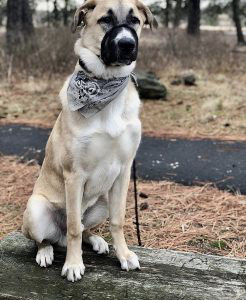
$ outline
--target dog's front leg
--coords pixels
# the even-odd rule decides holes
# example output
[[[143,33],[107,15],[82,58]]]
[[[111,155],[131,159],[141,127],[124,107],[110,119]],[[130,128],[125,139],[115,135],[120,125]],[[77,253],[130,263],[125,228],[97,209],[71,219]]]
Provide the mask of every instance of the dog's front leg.
[[[82,258],[82,236],[83,226],[81,223],[81,205],[83,194],[83,190],[84,183],[81,174],[66,173],[64,176],[65,180],[66,200],[67,226],[67,249],[66,260],[62,270],[62,276],[67,276],[68,280],[73,282],[79,280],[84,273],[84,269],[85,269]]]
[[[113,244],[116,252],[117,257],[121,263],[121,267],[123,270],[140,269],[140,267],[137,255],[133,252],[129,250],[125,240],[123,229],[124,224],[125,220],[125,214],[127,193],[130,179],[130,175],[131,164],[124,168],[116,180],[109,195],[109,206],[110,228],[113,240]]]

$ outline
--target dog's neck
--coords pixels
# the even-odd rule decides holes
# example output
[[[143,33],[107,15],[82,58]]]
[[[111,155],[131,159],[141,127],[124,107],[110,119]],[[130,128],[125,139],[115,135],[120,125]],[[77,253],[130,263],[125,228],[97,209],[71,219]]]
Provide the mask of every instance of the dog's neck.
[[[109,79],[114,78],[125,77],[129,76],[135,68],[136,62],[132,62],[132,64],[127,66],[106,66],[98,56],[94,53],[88,49],[81,46],[81,43],[80,38],[75,44],[75,53],[80,59],[83,63],[84,65],[84,69],[86,72],[86,68],[92,75],[93,76],[98,78]],[[82,67],[78,64],[75,68],[80,68]]]

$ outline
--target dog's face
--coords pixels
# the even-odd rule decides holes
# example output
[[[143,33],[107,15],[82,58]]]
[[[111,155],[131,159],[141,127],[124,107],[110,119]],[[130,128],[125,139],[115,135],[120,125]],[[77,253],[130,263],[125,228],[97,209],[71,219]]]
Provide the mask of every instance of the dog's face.
[[[143,25],[147,24],[152,28],[157,26],[157,22],[148,8],[143,3],[138,0],[87,0],[77,11],[74,18],[73,31],[76,31],[77,26],[83,26],[82,32],[81,34],[82,46],[88,49],[101,58],[105,65],[110,66],[116,66],[129,65],[137,59],[138,49],[138,41]]]

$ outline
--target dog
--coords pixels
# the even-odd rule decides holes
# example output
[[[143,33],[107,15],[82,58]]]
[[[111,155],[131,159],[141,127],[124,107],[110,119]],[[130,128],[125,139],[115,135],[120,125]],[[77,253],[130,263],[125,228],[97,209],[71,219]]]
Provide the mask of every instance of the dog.
[[[53,249],[53,243],[67,247],[66,258],[61,274],[69,280],[73,282],[81,279],[85,269],[82,257],[82,241],[92,246],[93,250],[101,254],[109,252],[108,244],[103,238],[92,234],[89,230],[109,219],[114,249],[122,270],[140,269],[139,261],[137,255],[128,249],[123,232],[127,194],[130,177],[131,166],[141,139],[141,123],[139,119],[140,100],[136,89],[132,72],[135,68],[138,51],[138,42],[143,25],[148,25],[152,28],[157,27],[157,23],[149,8],[139,0],[87,0],[75,13],[72,31],[75,32],[78,27],[82,27],[80,37],[75,44],[75,53],[79,58],[73,74],[67,79],[60,93],[60,99],[62,103],[62,110],[54,126],[46,145],[44,162],[23,216],[22,232],[26,237],[35,241],[38,247],[36,261],[42,268],[51,265],[54,258]]]

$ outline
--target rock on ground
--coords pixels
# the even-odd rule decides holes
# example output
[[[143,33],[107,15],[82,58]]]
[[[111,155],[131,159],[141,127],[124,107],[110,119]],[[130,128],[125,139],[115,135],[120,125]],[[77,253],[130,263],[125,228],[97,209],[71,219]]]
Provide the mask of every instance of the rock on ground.
[[[167,90],[166,88],[153,73],[138,73],[137,75],[138,87],[139,95],[140,93],[140,98],[145,99],[160,99],[165,100],[167,95]]]

